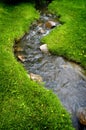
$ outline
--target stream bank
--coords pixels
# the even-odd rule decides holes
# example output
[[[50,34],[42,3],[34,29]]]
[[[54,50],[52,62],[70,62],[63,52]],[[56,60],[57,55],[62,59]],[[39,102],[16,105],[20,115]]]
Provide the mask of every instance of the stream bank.
[[[76,115],[76,112],[79,107],[86,107],[86,75],[84,74],[84,70],[78,65],[72,62],[67,61],[67,60],[62,57],[54,55],[53,55],[50,53],[44,53],[40,50],[40,46],[43,44],[39,41],[42,37],[47,35],[55,27],[62,26],[60,22],[58,17],[52,14],[48,13],[41,13],[40,19],[37,21],[36,21],[31,25],[29,33],[26,34],[19,42],[15,43],[14,47],[14,51],[15,55],[19,61],[20,60],[23,64],[29,75],[31,73],[36,74],[42,77],[44,85],[47,89],[51,89],[60,99],[62,103],[69,112],[71,113],[74,126],[77,130],[78,130],[78,123]],[[55,23],[55,26],[51,26],[45,24],[50,21],[51,21]]]

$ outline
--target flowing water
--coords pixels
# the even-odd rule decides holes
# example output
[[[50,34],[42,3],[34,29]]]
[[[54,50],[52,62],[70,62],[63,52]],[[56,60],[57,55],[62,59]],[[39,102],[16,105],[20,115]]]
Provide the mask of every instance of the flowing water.
[[[77,123],[76,112],[79,107],[86,107],[86,75],[84,74],[84,70],[78,65],[72,62],[70,62],[66,60],[62,57],[53,55],[49,53],[43,53],[40,49],[40,45],[42,44],[40,41],[41,38],[49,33],[53,28],[49,28],[45,27],[45,23],[50,20],[51,22],[51,20],[55,22],[56,22],[56,28],[58,28],[58,26],[62,26],[58,19],[58,17],[52,14],[46,13],[43,14],[42,13],[39,20],[34,22],[30,28],[30,31],[17,43],[15,43],[14,48],[18,48],[13,50],[17,58],[18,56],[19,55],[23,55],[24,58],[23,63],[23,64],[26,69],[28,73],[32,73],[40,75],[43,79],[44,84],[47,89],[51,89],[60,99],[62,103],[68,111],[72,114],[72,118],[74,126],[78,129]]]

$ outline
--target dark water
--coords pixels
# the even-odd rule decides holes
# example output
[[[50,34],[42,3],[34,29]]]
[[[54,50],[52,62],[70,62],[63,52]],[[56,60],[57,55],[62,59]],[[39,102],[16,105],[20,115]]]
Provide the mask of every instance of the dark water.
[[[77,119],[76,116],[76,112],[79,107],[86,107],[86,75],[84,74],[84,70],[79,66],[76,64],[72,62],[70,62],[61,57],[57,56],[47,53],[48,54],[41,52],[40,47],[41,44],[40,39],[44,36],[48,34],[48,33],[53,30],[45,27],[45,22],[51,20],[55,21],[57,26],[55,27],[58,28],[58,26],[62,26],[58,20],[58,17],[55,16],[50,14],[42,14],[39,20],[34,22],[31,27],[29,33],[24,36],[19,42],[14,45],[14,46],[18,48],[22,48],[22,49],[15,51],[15,55],[18,57],[19,53],[20,54],[24,56],[24,60],[23,64],[26,69],[28,73],[32,73],[40,75],[43,79],[44,84],[45,82],[45,87],[52,90],[60,99],[62,103],[66,108],[72,115],[72,117],[73,123],[76,129],[78,129]],[[40,31],[41,30],[43,31]]]

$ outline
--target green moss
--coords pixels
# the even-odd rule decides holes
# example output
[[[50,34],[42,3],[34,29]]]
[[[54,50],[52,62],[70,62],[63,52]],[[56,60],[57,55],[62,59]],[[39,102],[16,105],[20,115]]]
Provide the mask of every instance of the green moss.
[[[60,55],[74,61],[79,63],[80,64],[86,69],[86,30],[85,25],[86,27],[86,1],[84,0],[83,1],[79,0],[73,1],[75,0],[63,0],[57,1],[59,0],[54,0],[49,6],[49,10],[57,15],[59,14],[61,17],[60,16],[60,21],[64,24],[54,29],[47,37],[43,38],[42,42],[46,42],[47,43],[49,48],[51,52],[55,54]]]
[[[0,54],[0,130],[45,130],[43,129],[50,130],[73,130],[72,125],[70,118],[70,115],[69,115],[61,104],[59,100],[52,92],[47,90],[43,86],[31,81],[28,77],[26,72],[20,63],[17,62],[13,54],[13,47],[14,39],[18,39],[24,35],[24,34],[28,29],[33,20],[37,19],[39,16],[38,12],[36,11],[32,5],[28,4],[22,4],[15,6],[5,6],[7,5],[0,4]]]

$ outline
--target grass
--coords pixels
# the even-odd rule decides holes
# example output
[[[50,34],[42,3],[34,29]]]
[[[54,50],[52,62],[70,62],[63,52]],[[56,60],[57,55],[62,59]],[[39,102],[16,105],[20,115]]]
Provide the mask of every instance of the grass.
[[[78,63],[86,69],[86,27],[85,29],[86,23],[86,1],[84,0],[75,0],[77,1],[71,0],[54,0],[49,6],[49,10],[53,13],[57,14],[55,15],[60,15],[60,21],[64,24],[60,26],[55,28],[50,34],[42,39],[42,42],[47,43],[50,51],[54,54],[62,56],[70,60],[74,61]]]
[[[46,89],[41,85],[39,85],[35,82],[31,81],[28,77],[26,72],[20,63],[17,62],[14,56],[13,51],[13,46],[15,39],[18,39],[23,36],[26,31],[28,31],[28,29],[33,20],[38,19],[39,15],[38,13],[31,4],[27,3],[25,4],[21,4],[13,6],[8,6],[1,3],[0,4],[0,130],[45,130],[43,129],[50,130],[74,130],[71,123],[70,116],[66,111],[62,105],[57,97],[50,91]]]

